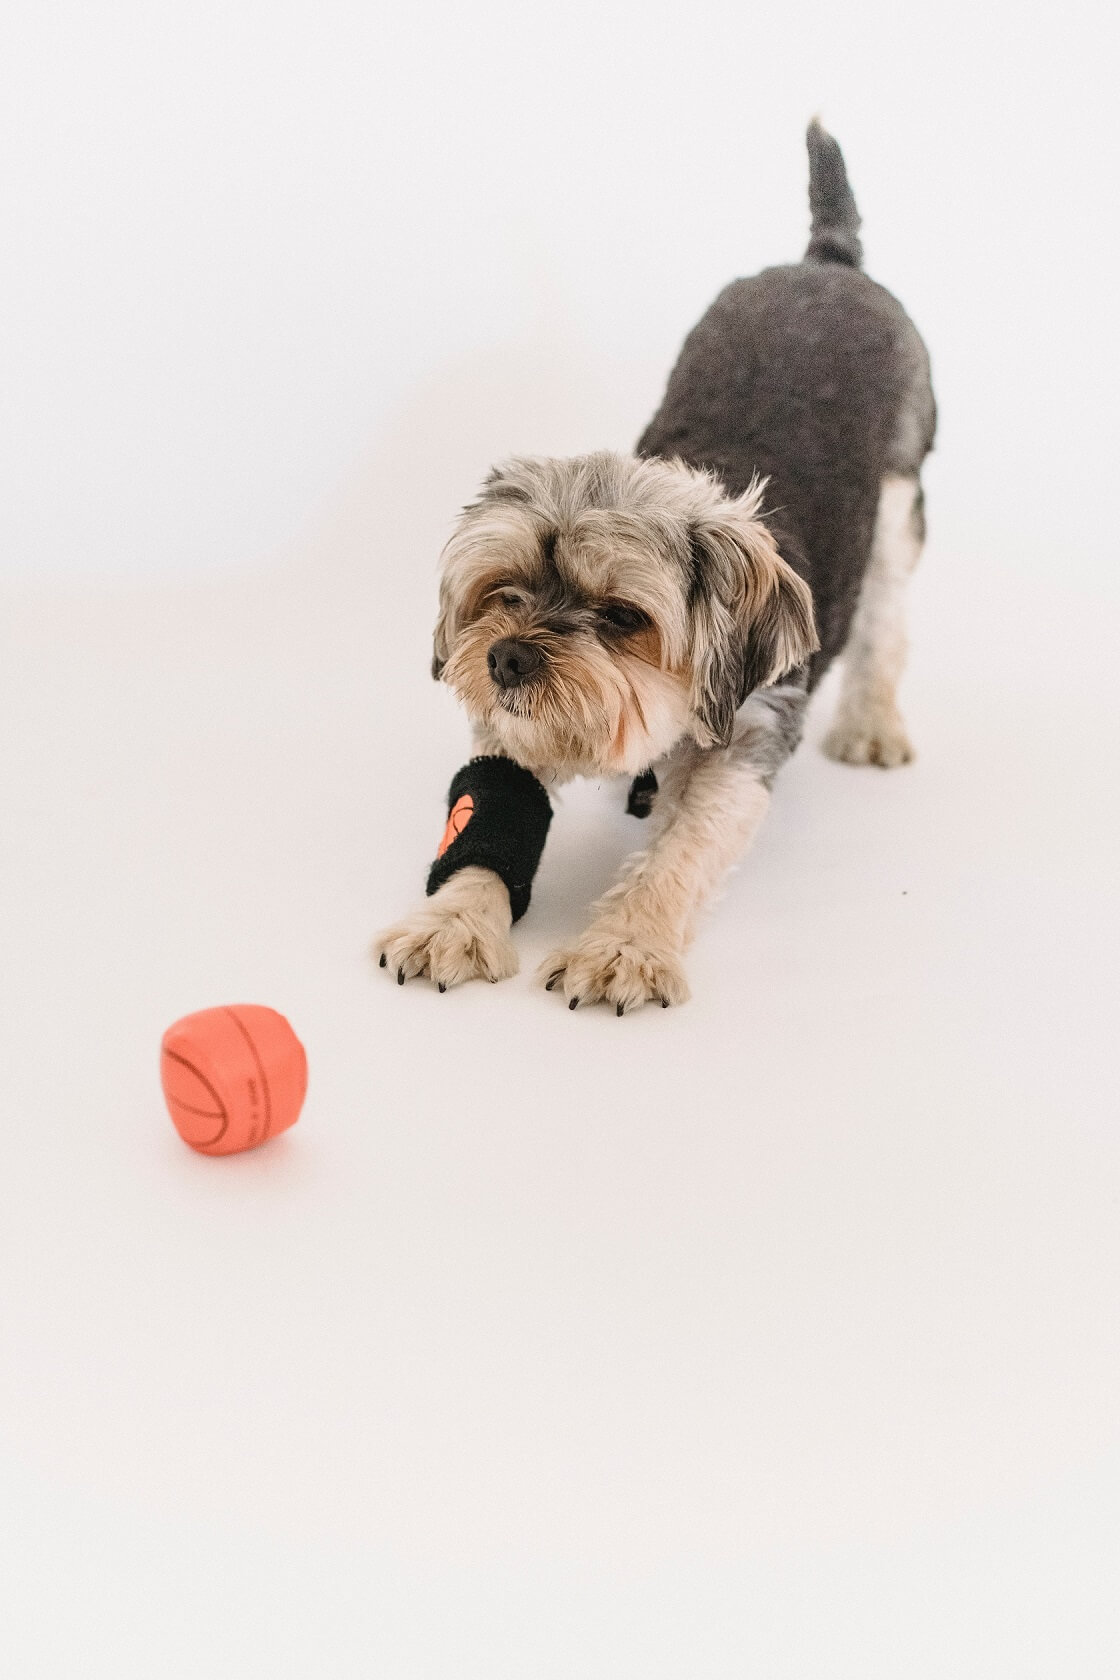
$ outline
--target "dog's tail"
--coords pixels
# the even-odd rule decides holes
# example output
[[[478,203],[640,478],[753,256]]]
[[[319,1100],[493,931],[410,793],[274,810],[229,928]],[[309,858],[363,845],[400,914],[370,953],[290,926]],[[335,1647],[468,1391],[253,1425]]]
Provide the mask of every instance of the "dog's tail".
[[[809,125],[806,137],[810,168],[809,195],[811,215],[811,234],[804,261],[841,264],[856,268],[861,267],[863,252],[858,234],[861,220],[848,180],[842,153],[838,144],[823,128],[815,117]]]

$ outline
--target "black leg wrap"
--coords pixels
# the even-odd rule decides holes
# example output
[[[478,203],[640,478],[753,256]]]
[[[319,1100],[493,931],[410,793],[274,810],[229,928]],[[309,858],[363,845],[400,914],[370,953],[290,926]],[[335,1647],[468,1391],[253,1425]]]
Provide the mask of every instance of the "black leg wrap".
[[[657,777],[652,769],[648,769],[633,780],[630,789],[626,808],[628,813],[636,817],[644,819],[650,814],[658,789]]]
[[[429,873],[426,894],[431,895],[459,869],[472,866],[488,868],[501,877],[509,892],[513,921],[519,920],[529,906],[532,881],[538,867],[553,812],[544,786],[533,774],[505,756],[475,757],[456,774],[448,793],[448,822],[440,852]]]

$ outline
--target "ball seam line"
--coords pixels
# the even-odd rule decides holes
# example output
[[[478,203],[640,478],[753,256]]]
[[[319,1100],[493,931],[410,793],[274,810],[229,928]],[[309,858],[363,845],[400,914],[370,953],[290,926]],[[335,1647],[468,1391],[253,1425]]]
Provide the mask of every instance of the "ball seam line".
[[[191,1071],[205,1086],[217,1104],[222,1118],[222,1124],[216,1135],[212,1138],[193,1144],[196,1149],[211,1148],[223,1138],[229,1126],[229,1115],[221,1096],[204,1074],[193,1064],[180,1054],[164,1046],[163,1054]]]
[[[265,1070],[255,1044],[246,1027],[232,1007],[227,1007],[225,1011],[235,1023],[249,1047],[259,1074],[264,1099],[265,1113],[262,1134],[258,1142],[264,1142],[270,1137],[272,1120],[271,1094]]]

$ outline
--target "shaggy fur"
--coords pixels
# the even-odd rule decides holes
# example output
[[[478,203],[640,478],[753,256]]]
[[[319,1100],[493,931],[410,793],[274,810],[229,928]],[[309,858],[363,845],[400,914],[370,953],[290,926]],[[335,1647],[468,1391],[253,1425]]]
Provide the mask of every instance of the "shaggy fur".
[[[767,806],[772,778],[799,738],[807,696],[834,657],[847,649],[843,699],[825,749],[843,761],[893,766],[912,756],[894,697],[904,658],[903,588],[923,540],[919,468],[933,441],[935,410],[925,346],[897,300],[860,271],[859,218],[837,144],[815,122],[809,129],[811,236],[805,259],[729,285],[688,336],[661,405],[632,455],[601,452],[572,459],[515,458],[495,468],[458,523],[443,556],[432,672],[455,690],[473,722],[476,751],[506,754],[548,784],[575,776],[659,771],[653,838],[597,907],[581,941],[548,959],[541,977],[576,1004],[605,999],[621,1014],[653,998],[667,1005],[688,996],[680,960],[700,906],[751,842]],[[376,947],[400,979],[423,973],[441,985],[511,972],[508,895],[488,872],[471,870],[450,880],[421,911],[382,936]]]
[[[736,708],[754,687],[776,680],[816,647],[810,591],[779,555],[774,539],[759,515],[763,487],[753,482],[733,501],[713,474],[672,462],[602,452],[572,460],[518,458],[491,472],[480,500],[468,507],[445,551],[433,670],[459,694],[475,723],[505,752],[549,782],[584,773],[636,773],[668,750],[687,729],[705,746],[729,740]],[[511,691],[496,688],[486,662],[491,646],[512,637],[542,654],[538,680]],[[631,629],[612,622],[621,610],[641,617]]]

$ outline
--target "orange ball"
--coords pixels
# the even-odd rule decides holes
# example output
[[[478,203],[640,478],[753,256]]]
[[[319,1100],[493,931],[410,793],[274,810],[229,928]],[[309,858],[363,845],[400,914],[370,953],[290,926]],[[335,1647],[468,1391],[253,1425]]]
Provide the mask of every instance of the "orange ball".
[[[182,1018],[166,1030],[161,1043],[161,1081],[170,1116],[181,1137],[195,1150],[209,1155],[225,1155],[255,1147],[291,1127],[298,1118],[307,1089],[307,1058],[302,1045],[284,1016],[266,1006],[243,1004],[200,1011]]]

